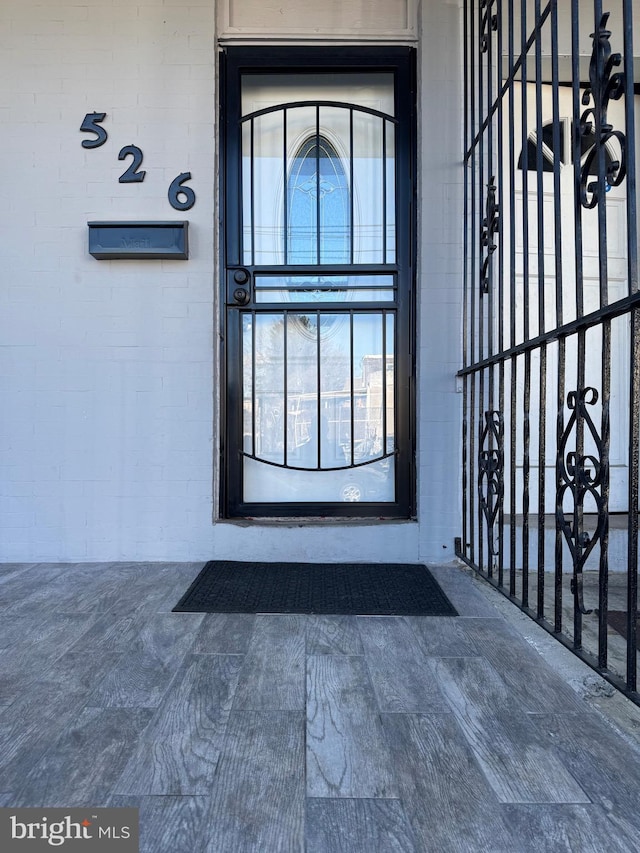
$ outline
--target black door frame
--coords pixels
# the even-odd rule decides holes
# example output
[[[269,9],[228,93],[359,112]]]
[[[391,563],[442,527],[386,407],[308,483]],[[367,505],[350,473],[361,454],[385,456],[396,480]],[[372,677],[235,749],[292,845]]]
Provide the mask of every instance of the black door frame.
[[[224,518],[278,517],[415,518],[415,345],[416,156],[416,65],[414,48],[381,46],[373,47],[243,47],[227,47],[221,52],[220,264],[222,330],[220,358],[221,370],[220,515]],[[231,365],[231,359],[240,357],[239,332],[242,307],[232,302],[229,271],[246,267],[241,256],[242,213],[240,131],[240,84],[243,73],[278,73],[336,72],[356,71],[394,74],[396,113],[398,120],[396,143],[396,227],[397,253],[398,295],[395,306],[397,319],[395,403],[396,407],[395,502],[271,503],[248,503],[242,501],[241,428],[242,401],[240,383],[232,380],[238,365]],[[239,455],[233,466],[230,454]]]

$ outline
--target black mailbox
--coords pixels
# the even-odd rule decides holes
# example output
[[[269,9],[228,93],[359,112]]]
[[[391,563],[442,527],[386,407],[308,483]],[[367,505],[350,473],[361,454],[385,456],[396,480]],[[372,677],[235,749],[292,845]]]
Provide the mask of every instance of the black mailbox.
[[[88,222],[89,234],[89,254],[98,259],[171,259],[184,260],[188,259],[188,221],[171,222],[163,221],[149,221],[127,222],[104,221],[102,222]]]

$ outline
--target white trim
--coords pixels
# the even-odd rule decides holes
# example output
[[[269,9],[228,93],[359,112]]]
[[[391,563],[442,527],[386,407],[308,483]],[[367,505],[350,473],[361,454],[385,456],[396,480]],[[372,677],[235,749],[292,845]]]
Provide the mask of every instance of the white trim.
[[[407,27],[393,28],[384,24],[367,26],[375,17],[376,6],[383,11],[387,5],[386,0],[370,0],[366,21],[350,27],[338,26],[333,28],[324,24],[317,26],[282,26],[286,19],[282,9],[273,10],[273,24],[268,26],[231,26],[233,0],[223,0],[219,3],[218,22],[218,35],[220,44],[243,42],[255,42],[268,41],[272,44],[287,43],[293,41],[300,44],[306,41],[315,43],[319,42],[332,43],[338,41],[350,43],[360,43],[369,41],[384,42],[418,42],[418,8],[419,0],[405,0]],[[252,0],[235,0],[236,3],[245,4],[249,18]],[[309,18],[313,19],[313,5],[309,2]],[[264,5],[260,3],[262,13],[265,13]]]

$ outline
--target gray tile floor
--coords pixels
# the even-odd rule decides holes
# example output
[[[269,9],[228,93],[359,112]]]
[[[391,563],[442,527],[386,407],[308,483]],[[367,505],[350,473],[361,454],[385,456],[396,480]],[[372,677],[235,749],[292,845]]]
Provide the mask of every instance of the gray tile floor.
[[[619,696],[610,720],[602,695],[592,702],[555,663],[546,640],[535,639],[538,630],[496,592],[461,569],[443,566],[434,571],[459,612],[459,618],[263,616],[170,613],[202,564],[142,563],[0,565],[0,806],[134,806],[140,808],[141,848],[146,853],[290,852],[461,851],[628,851],[640,849],[640,712]],[[624,718],[623,731],[611,724]]]

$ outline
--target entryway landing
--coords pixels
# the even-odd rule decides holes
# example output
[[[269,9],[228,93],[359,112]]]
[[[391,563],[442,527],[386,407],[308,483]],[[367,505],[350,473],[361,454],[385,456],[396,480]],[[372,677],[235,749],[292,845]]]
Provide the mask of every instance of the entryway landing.
[[[489,586],[455,565],[432,570],[460,615],[456,617],[374,617],[171,613],[172,608],[203,563],[103,563],[99,564],[4,564],[0,569],[0,806],[134,806],[140,808],[141,850],[150,853],[305,851],[311,853],[399,851],[625,851],[635,848],[640,826],[636,795],[640,787],[640,710],[612,689]]]

